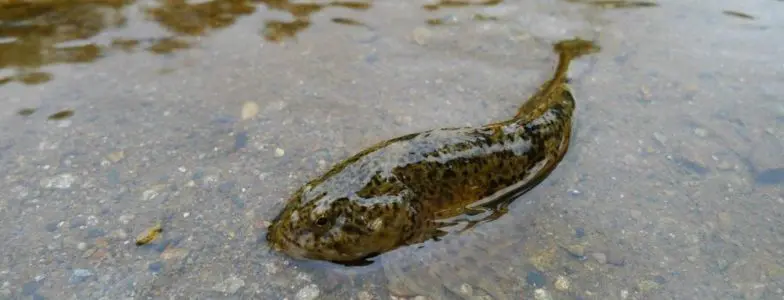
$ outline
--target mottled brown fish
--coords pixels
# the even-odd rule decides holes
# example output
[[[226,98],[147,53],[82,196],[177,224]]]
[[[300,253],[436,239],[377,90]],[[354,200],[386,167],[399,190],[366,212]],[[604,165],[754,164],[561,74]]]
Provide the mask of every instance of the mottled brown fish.
[[[506,213],[509,203],[545,179],[563,158],[569,146],[575,101],[567,83],[566,73],[571,59],[600,49],[593,42],[578,39],[557,42],[553,47],[559,54],[559,62],[554,75],[523,105],[513,119],[478,127],[445,128],[410,134],[381,142],[339,163],[326,173],[298,189],[269,227],[267,239],[273,248],[294,258],[321,260],[347,265],[368,264],[370,258],[403,246],[421,243],[447,234],[450,227],[465,224],[462,231],[479,223],[493,220]]]

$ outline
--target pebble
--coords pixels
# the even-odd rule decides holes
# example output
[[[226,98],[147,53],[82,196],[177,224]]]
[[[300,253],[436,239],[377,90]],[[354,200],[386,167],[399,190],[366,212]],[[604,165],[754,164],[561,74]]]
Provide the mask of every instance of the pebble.
[[[707,135],[707,130],[706,130],[702,128],[695,128],[694,130],[694,134],[699,137],[706,137]]]
[[[87,231],[87,238],[96,238],[101,237],[105,235],[105,231],[103,229],[97,228],[92,228]]]
[[[607,255],[607,263],[608,263],[615,266],[624,266],[625,264],[625,257],[620,252],[616,251],[610,251]]]
[[[118,219],[121,223],[125,224],[129,224],[129,222],[133,220],[136,217],[133,215],[121,215]]]
[[[94,275],[93,274],[92,272],[86,269],[74,269],[71,276],[69,280],[70,283],[75,284],[83,282],[88,278]]]
[[[213,290],[229,294],[233,294],[237,292],[240,288],[244,287],[245,283],[244,280],[232,275],[229,278],[222,282],[213,286]]]
[[[596,259],[597,262],[601,264],[606,264],[607,262],[607,258],[606,254],[599,252],[594,252],[596,253],[592,253],[593,258]]]
[[[320,292],[317,285],[313,284],[309,284],[297,292],[296,297],[297,300],[312,300],[317,299],[320,294]]]
[[[650,280],[643,280],[638,283],[638,289],[643,293],[656,289],[660,286],[657,282]]]
[[[259,105],[256,103],[252,101],[248,101],[243,104],[241,111],[241,118],[242,120],[246,120],[250,119],[254,117],[258,114],[259,110]]]
[[[235,135],[234,150],[236,151],[240,149],[244,148],[247,146],[248,138],[248,133],[243,131],[244,132],[240,132]]]
[[[539,288],[541,289],[536,289],[534,292],[534,299],[539,300],[551,300],[552,298],[552,296],[546,290]]]
[[[22,286],[22,294],[26,296],[28,296],[34,294],[39,289],[40,285],[37,281],[31,281],[24,283]]]
[[[366,291],[361,291],[357,294],[358,300],[372,300],[373,298],[372,294]]]
[[[422,27],[417,27],[417,28],[413,30],[412,37],[413,39],[417,44],[422,45],[426,44],[427,40],[431,35],[431,31],[429,29]]]
[[[570,286],[570,282],[569,281],[566,277],[559,275],[554,283],[556,290],[561,291],[566,291],[568,290]]]
[[[147,269],[154,273],[156,273],[160,272],[163,268],[163,266],[164,266],[162,262],[158,261],[159,262],[154,262],[149,264]]]
[[[68,189],[76,182],[77,178],[76,176],[69,173],[64,173],[59,175],[41,180],[41,186],[48,189]]]
[[[56,221],[54,222],[52,222],[45,225],[45,229],[49,232],[53,232],[57,230],[58,229],[60,225],[58,224],[61,222]]]
[[[128,236],[126,232],[122,229],[116,229],[111,232],[108,237],[113,240],[125,240]]]
[[[145,190],[142,194],[142,201],[147,201],[151,200],[157,196],[159,194],[158,191],[157,191],[153,189],[148,189],[150,190]]]
[[[542,287],[546,284],[546,280],[543,274],[537,271],[529,271],[526,278],[526,282],[530,285],[536,287]]]
[[[725,230],[729,229],[732,227],[732,223],[731,216],[729,213],[725,212],[719,212],[717,215],[717,219],[719,227]]]
[[[235,181],[226,181],[218,186],[217,188],[218,192],[225,194],[228,194],[232,192],[235,186]]]
[[[281,148],[276,148],[275,151],[275,157],[281,157],[285,155],[285,150]]]
[[[186,257],[189,253],[189,250],[184,248],[179,248],[169,247],[164,249],[162,253],[160,254],[160,258],[164,260],[181,260]]]
[[[585,247],[581,244],[576,244],[572,245],[569,245],[563,248],[572,255],[578,258],[583,258],[585,255]]]
[[[474,295],[473,294],[473,289],[470,284],[465,283],[460,286],[460,291],[463,295],[468,296]]]
[[[81,242],[77,244],[77,249],[81,251],[82,251],[86,250],[87,246],[88,245],[84,242]]]
[[[74,217],[69,223],[69,227],[73,229],[74,228],[78,228],[86,225],[87,224],[87,220],[85,218],[81,217]]]
[[[667,137],[662,134],[658,132],[654,132],[653,135],[654,139],[663,146],[665,146],[667,141]]]
[[[115,152],[110,153],[105,157],[109,160],[114,163],[116,163],[118,162],[124,158],[124,151],[117,151]]]

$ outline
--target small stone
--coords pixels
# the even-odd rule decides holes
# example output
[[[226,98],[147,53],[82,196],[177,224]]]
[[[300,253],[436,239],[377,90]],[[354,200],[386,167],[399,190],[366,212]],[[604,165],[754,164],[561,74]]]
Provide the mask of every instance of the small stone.
[[[65,173],[56,176],[41,180],[40,184],[45,188],[50,189],[68,189],[76,182],[77,178],[76,176],[69,173]]]
[[[31,281],[24,283],[22,286],[22,294],[26,296],[29,296],[35,293],[39,289],[40,285],[37,281]]]
[[[720,160],[716,165],[716,167],[718,170],[725,171],[733,170],[735,169],[735,165],[732,163],[726,160]]]
[[[105,157],[108,159],[108,160],[114,163],[118,162],[124,158],[124,151],[118,151],[110,153]]]
[[[158,192],[157,191],[153,189],[148,189],[150,190],[145,190],[142,194],[142,201],[147,201],[151,200],[157,196],[158,194]]]
[[[654,132],[653,135],[654,139],[662,146],[665,146],[667,141],[667,137],[662,134],[658,132]]]
[[[275,157],[280,157],[284,156],[285,152],[284,149],[280,148],[276,148],[275,151]]]
[[[660,275],[658,275],[653,278],[653,281],[659,284],[662,284],[666,283],[666,278]]]
[[[413,39],[417,44],[422,45],[426,44],[427,40],[431,35],[431,31],[429,29],[422,27],[417,27],[417,28],[413,30],[412,37]]]
[[[87,238],[96,238],[101,237],[105,235],[105,231],[103,229],[97,228],[90,228],[87,232]]]
[[[254,117],[258,114],[259,110],[259,105],[256,103],[252,101],[248,101],[243,104],[241,111],[241,118],[242,120],[246,120],[250,119]]]
[[[225,194],[231,193],[235,185],[235,182],[233,181],[228,181],[219,185],[217,189],[218,189],[218,192]]]
[[[77,244],[77,249],[81,251],[83,251],[87,249],[87,244],[85,242],[81,242]]]
[[[121,215],[118,219],[121,223],[125,224],[129,224],[135,217],[134,215]]]
[[[526,278],[526,282],[530,285],[536,287],[542,287],[546,284],[546,280],[544,276],[541,272],[535,271],[529,271]]]
[[[618,251],[610,251],[607,255],[607,263],[616,266],[624,266],[625,264],[625,258],[623,254]]]
[[[70,228],[78,228],[86,225],[87,224],[87,220],[85,218],[81,217],[74,217],[74,218],[70,220],[69,225]]]
[[[694,134],[699,137],[706,137],[707,135],[707,130],[706,130],[702,128],[695,128],[694,130]]]
[[[534,299],[537,300],[552,300],[552,296],[546,290],[539,288],[534,291]]]
[[[128,236],[126,232],[122,229],[116,229],[111,232],[108,237],[109,238],[113,240],[119,240],[117,241],[124,240],[128,237]]]
[[[86,269],[74,269],[71,276],[69,280],[69,282],[73,284],[77,284],[83,282],[88,278],[94,275],[93,274],[92,272]]]
[[[231,276],[231,277],[227,279],[223,282],[218,284],[213,287],[213,290],[229,294],[233,294],[237,292],[241,288],[245,286],[245,281],[235,276]]]
[[[296,297],[297,300],[312,300],[317,299],[320,294],[320,292],[317,285],[313,284],[309,284],[297,292]]]
[[[723,229],[730,229],[732,225],[731,215],[729,213],[725,212],[719,212],[717,215],[718,225]]]
[[[554,283],[556,290],[561,291],[566,291],[568,290],[570,286],[570,282],[566,277],[559,275],[556,279],[555,283]]]
[[[243,131],[244,132],[240,132],[235,135],[234,150],[236,151],[246,147],[248,142],[248,133]]]
[[[160,258],[164,260],[181,260],[186,257],[189,253],[188,249],[181,248],[177,248],[169,247],[170,248],[166,248],[160,255]]]
[[[163,266],[164,266],[162,262],[154,262],[148,265],[148,270],[149,270],[154,273],[156,273],[160,272],[163,268]]]
[[[600,252],[596,252],[592,254],[592,256],[598,263],[602,264],[606,264],[607,262],[607,258],[606,254]]]
[[[470,284],[464,283],[460,286],[460,292],[464,295],[469,296],[473,295],[473,289]]]
[[[372,300],[373,298],[372,294],[366,291],[359,291],[357,295],[358,300]]]
[[[638,283],[638,289],[642,292],[644,293],[658,288],[659,284],[653,281],[649,280],[644,280]]]
[[[585,255],[585,247],[581,244],[576,244],[572,245],[569,245],[563,248],[570,254],[575,257],[579,258],[583,258]]]
[[[49,232],[53,232],[57,230],[59,227],[59,222],[55,221],[57,222],[52,222],[45,225],[45,229]]]
[[[628,290],[621,290],[620,294],[621,298],[622,299],[626,299],[628,298],[628,294],[629,294]]]

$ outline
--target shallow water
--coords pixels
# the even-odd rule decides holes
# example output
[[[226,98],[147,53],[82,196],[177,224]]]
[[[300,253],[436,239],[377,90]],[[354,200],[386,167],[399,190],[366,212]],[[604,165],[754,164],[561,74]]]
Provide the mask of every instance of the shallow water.
[[[780,299],[784,297],[784,159],[780,154],[784,148],[784,44],[777,37],[784,35],[784,1],[664,1],[657,4],[575,1],[525,1],[459,5],[425,6],[436,2],[403,1],[290,3],[283,1],[124,1],[27,2],[0,6],[0,102],[6,107],[0,115],[0,191],[0,299],[383,299],[418,296],[433,299],[547,299]],[[382,269],[347,269],[295,262],[270,250],[261,237],[291,191],[335,162],[382,139],[431,128],[485,123],[508,118],[551,72],[555,62],[550,43],[575,36],[596,40],[603,50],[574,62],[570,71],[577,104],[575,138],[565,160],[544,183],[518,200],[504,218],[422,249],[402,249],[385,257]],[[135,236],[162,220],[163,235],[147,246],[134,246]]]

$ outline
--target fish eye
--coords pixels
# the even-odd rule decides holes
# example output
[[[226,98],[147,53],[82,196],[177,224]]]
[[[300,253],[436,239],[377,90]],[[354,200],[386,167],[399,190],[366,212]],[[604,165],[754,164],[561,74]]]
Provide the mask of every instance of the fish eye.
[[[321,217],[317,219],[315,224],[318,226],[323,226],[327,225],[328,221],[325,217]]]

